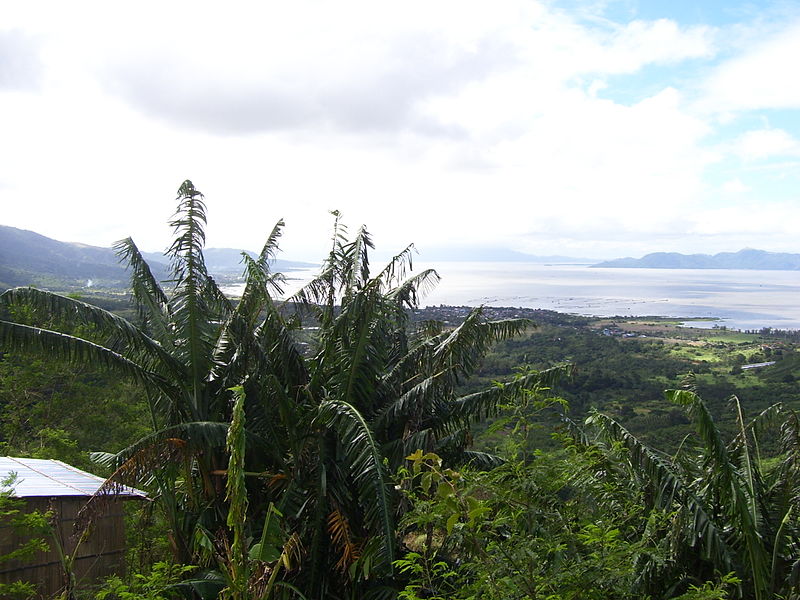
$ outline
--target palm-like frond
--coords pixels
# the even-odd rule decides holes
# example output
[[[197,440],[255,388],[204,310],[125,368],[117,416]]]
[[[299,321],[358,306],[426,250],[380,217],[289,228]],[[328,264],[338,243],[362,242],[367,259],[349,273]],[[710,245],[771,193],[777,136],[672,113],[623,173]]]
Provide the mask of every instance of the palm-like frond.
[[[58,332],[0,320],[0,345],[8,349],[45,354],[54,358],[78,365],[90,364],[108,369],[132,378],[154,392],[174,392],[168,380],[114,351],[84,339]]]
[[[366,509],[365,514],[367,522],[374,531],[379,531],[384,536],[385,544],[384,549],[389,562],[393,561],[394,539],[394,529],[390,506],[387,481],[382,464],[383,456],[366,421],[356,408],[345,402],[333,400],[323,402],[319,408],[317,421],[336,433],[344,453],[343,457],[350,473],[357,486],[359,503]]]
[[[177,462],[187,457],[197,455],[215,448],[224,448],[229,425],[227,422],[185,422],[164,428],[146,436],[112,456],[114,460],[106,464],[115,469],[116,474],[109,477],[107,484],[139,485],[146,481],[153,471],[166,467],[172,462]]]
[[[571,375],[574,369],[572,365],[563,365],[550,368],[542,371],[527,373],[506,383],[500,384],[482,391],[457,398],[453,403],[453,415],[463,421],[488,417],[496,415],[500,403],[514,398],[531,390],[552,388],[562,379]]]
[[[347,517],[337,509],[330,513],[327,523],[329,532],[333,543],[337,546],[341,555],[335,566],[342,572],[346,572],[349,567],[358,560],[360,553],[360,546],[355,540]]]
[[[641,480],[652,492],[646,496],[652,503],[652,507],[664,510],[671,510],[676,500],[685,514],[684,521],[688,528],[686,538],[690,547],[699,546],[703,557],[709,559],[722,572],[729,572],[734,564],[734,553],[727,542],[723,530],[715,521],[712,507],[708,507],[692,488],[691,483],[684,480],[667,459],[649,448],[613,419],[602,414],[594,414],[587,420],[587,424],[597,427],[598,433],[609,442],[621,444],[625,448],[627,459],[633,470],[633,474]]]
[[[367,283],[370,277],[369,260],[369,250],[375,248],[370,235],[363,225],[357,233],[352,242],[342,247],[342,254],[339,261],[343,268],[342,277],[343,294],[351,295]]]
[[[106,310],[72,298],[33,288],[15,288],[0,294],[0,302],[7,306],[29,306],[62,322],[74,325],[82,324],[94,328],[99,338],[105,338],[104,344],[107,349],[134,362],[143,369],[170,378],[181,378],[184,369],[162,345],[148,336],[128,321]],[[38,351],[48,351],[46,347],[40,345],[32,349]],[[83,356],[75,355],[74,361],[83,361]],[[50,340],[65,339],[72,337],[59,338],[50,336]],[[104,362],[109,369],[112,363]],[[41,342],[45,337],[37,338],[33,337]],[[19,338],[18,343],[23,344],[23,339]],[[34,334],[28,331],[28,337]]]
[[[420,418],[425,414],[430,414],[430,408],[441,393],[441,388],[437,384],[444,373],[440,372],[424,379],[414,385],[384,406],[373,420],[376,427],[382,430],[387,430],[400,424],[404,425],[409,419]]]
[[[727,449],[708,409],[697,394],[688,390],[670,390],[666,392],[668,399],[686,407],[695,420],[697,431],[703,442],[703,446],[706,451],[706,489],[702,493],[716,496],[720,499],[721,509],[728,513],[732,522],[736,524],[736,531],[746,549],[747,559],[756,599],[765,598],[769,591],[770,584],[769,570],[770,558],[761,539],[756,494],[753,484],[753,465],[747,444],[741,444],[740,450],[746,458],[744,478],[730,456]],[[744,425],[742,420],[741,434],[744,434]]]
[[[130,277],[131,293],[134,299],[139,316],[143,323],[162,344],[172,344],[173,342],[169,326],[169,302],[165,293],[154,276],[150,267],[144,259],[134,241],[129,237],[115,243],[113,248],[120,261],[124,262],[131,272]]]
[[[400,306],[404,306],[408,308],[416,308],[420,298],[426,295],[435,288],[441,278],[435,270],[431,269],[427,269],[409,278],[387,292],[387,297],[394,300]]]
[[[450,368],[456,377],[471,374],[477,366],[478,362],[485,354],[491,345],[499,341],[518,335],[528,327],[533,325],[529,319],[511,319],[496,321],[486,321],[481,308],[474,308],[459,326],[445,336],[438,344],[434,352],[434,358],[441,366]]]
[[[393,286],[395,282],[400,283],[406,281],[407,274],[413,267],[413,254],[416,250],[414,244],[409,244],[406,248],[392,258],[375,278],[382,281],[384,286],[384,290],[388,290]]]
[[[213,302],[209,302],[208,274],[205,265],[202,252],[205,241],[206,210],[202,195],[187,179],[178,190],[178,207],[175,217],[170,223],[177,236],[166,254],[170,257],[175,288],[170,303],[172,311],[172,323],[175,330],[175,355],[186,365],[190,375],[191,400],[199,417],[205,418],[201,397],[204,379],[210,370],[215,339]],[[211,298],[214,302],[220,298],[214,293]]]

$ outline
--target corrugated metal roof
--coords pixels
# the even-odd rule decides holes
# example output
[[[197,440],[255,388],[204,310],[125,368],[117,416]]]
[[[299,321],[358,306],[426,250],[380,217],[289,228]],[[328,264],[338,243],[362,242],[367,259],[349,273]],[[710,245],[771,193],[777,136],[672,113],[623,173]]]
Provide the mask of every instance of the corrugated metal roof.
[[[13,491],[12,495],[19,498],[35,497],[91,496],[96,493],[105,480],[99,477],[71,466],[58,460],[5,457],[0,457],[0,479],[4,479],[13,473],[17,475],[10,487]],[[124,487],[114,495],[142,497],[146,497],[145,493],[130,487]]]

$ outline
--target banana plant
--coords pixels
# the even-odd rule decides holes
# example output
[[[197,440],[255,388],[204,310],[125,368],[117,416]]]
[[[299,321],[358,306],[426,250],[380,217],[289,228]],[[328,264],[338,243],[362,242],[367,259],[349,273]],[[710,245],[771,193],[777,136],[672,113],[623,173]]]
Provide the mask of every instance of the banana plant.
[[[0,303],[10,307],[28,306],[67,329],[34,327],[0,320],[0,345],[8,349],[37,352],[73,363],[99,365],[139,382],[151,408],[152,432],[115,455],[95,454],[113,473],[103,491],[123,483],[147,486],[164,511],[176,560],[185,564],[203,562],[232,513],[238,514],[224,543],[231,543],[231,563],[244,564],[242,538],[257,537],[257,525],[274,507],[299,550],[272,589],[294,587],[309,598],[386,597],[395,553],[398,501],[388,475],[415,449],[436,452],[451,464],[486,457],[469,451],[471,421],[497,411],[504,397],[538,382],[543,386],[558,373],[531,374],[526,379],[460,398],[458,390],[494,343],[518,334],[531,325],[527,320],[489,321],[478,307],[456,328],[411,323],[409,312],[440,279],[433,269],[411,274],[414,246],[407,247],[376,272],[370,266],[371,235],[362,226],[351,239],[337,212],[330,249],[319,275],[286,302],[279,301],[283,278],[270,270],[284,223],[276,223],[257,258],[243,256],[246,287],[237,303],[225,297],[204,264],[206,209],[203,196],[188,180],[178,190],[168,281],[159,281],[131,238],[116,243],[117,255],[130,267],[132,296],[137,310],[135,323],[83,302],[41,290],[18,288],[0,294]],[[247,421],[234,436],[244,442],[233,464],[227,443],[235,418],[230,389],[235,388]],[[307,349],[298,342],[298,329],[310,319],[317,330]],[[229,498],[248,498],[247,508],[224,500],[234,477],[239,487]],[[104,499],[101,492],[83,513],[88,518]],[[66,333],[77,324],[92,335],[82,337]],[[235,589],[240,590],[245,575],[235,572]]]
[[[617,470],[632,483],[632,492],[639,496],[653,514],[669,515],[672,525],[664,534],[671,550],[671,561],[667,564],[648,564],[645,556],[640,566],[644,585],[648,577],[664,590],[664,580],[702,582],[718,574],[734,573],[739,582],[738,597],[762,599],[791,596],[797,588],[800,565],[800,522],[797,517],[796,503],[800,497],[800,439],[797,413],[781,404],[774,405],[750,420],[746,419],[741,403],[735,396],[730,399],[737,431],[732,439],[726,441],[705,404],[693,388],[686,389],[666,391],[667,400],[684,407],[695,424],[696,436],[685,443],[676,455],[669,456],[647,446],[610,417],[595,413],[587,419],[587,429],[574,435],[581,445],[601,450],[607,460],[605,471],[610,477]],[[763,436],[772,434],[779,429],[779,462],[762,460],[759,447]]]

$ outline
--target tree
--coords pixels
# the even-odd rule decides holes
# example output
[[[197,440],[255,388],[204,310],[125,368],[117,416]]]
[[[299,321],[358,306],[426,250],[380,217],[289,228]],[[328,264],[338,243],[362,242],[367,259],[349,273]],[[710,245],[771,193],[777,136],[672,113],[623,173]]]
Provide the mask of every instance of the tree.
[[[153,432],[119,453],[95,456],[115,469],[107,485],[149,482],[166,514],[176,558],[182,562],[207,562],[227,554],[225,479],[229,462],[224,442],[232,415],[232,388],[240,386],[246,418],[244,461],[249,502],[245,528],[252,534],[269,514],[269,502],[284,516],[283,525],[303,546],[302,563],[287,577],[311,598],[336,597],[350,591],[381,593],[381,574],[389,574],[394,556],[396,502],[386,471],[414,448],[439,451],[448,461],[489,460],[485,455],[468,452],[470,420],[495,411],[500,398],[533,382],[554,377],[553,371],[460,398],[456,392],[458,383],[471,374],[493,342],[515,335],[530,323],[523,320],[489,322],[477,308],[453,331],[428,323],[412,328],[406,312],[439,277],[431,270],[409,277],[413,247],[409,246],[374,276],[369,267],[370,236],[364,227],[350,240],[337,212],[330,252],[319,275],[284,306],[276,301],[283,277],[269,270],[283,223],[276,224],[257,259],[243,255],[246,287],[238,303],[226,298],[207,271],[203,259],[206,213],[202,194],[187,180],[178,191],[178,209],[171,223],[177,237],[169,249],[171,277],[163,289],[131,238],[117,243],[117,252],[130,268],[132,294],[138,308],[137,325],[79,300],[29,288],[9,289],[0,299],[8,307],[30,306],[57,322],[90,326],[95,334],[92,339],[8,321],[0,321],[0,344],[10,348],[38,352],[79,364],[94,363],[134,379],[147,391]],[[297,341],[302,319],[311,316],[319,328],[307,351]]]
[[[46,552],[49,548],[46,540],[53,531],[49,521],[50,513],[42,513],[38,511],[26,511],[25,502],[14,497],[13,493],[16,480],[16,474],[12,473],[0,481],[0,524],[6,531],[6,539],[15,539],[12,535],[7,534],[9,530],[20,536],[24,540],[17,547],[9,548],[4,544],[7,553],[0,555],[0,565],[7,566],[6,563],[28,559],[32,557],[38,552]],[[36,585],[30,582],[15,581],[0,584],[0,594],[5,598],[14,598],[25,599],[34,597],[36,593]]]

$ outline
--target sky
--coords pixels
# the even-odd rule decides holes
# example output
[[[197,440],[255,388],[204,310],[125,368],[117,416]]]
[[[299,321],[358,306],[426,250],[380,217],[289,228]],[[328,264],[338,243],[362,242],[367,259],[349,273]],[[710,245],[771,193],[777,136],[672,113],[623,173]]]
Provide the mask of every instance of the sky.
[[[443,248],[503,248],[533,254],[608,258],[666,251],[715,253],[749,248],[800,253],[800,3],[779,1],[653,0],[354,1],[230,2],[48,2],[33,0],[0,4],[0,224],[33,230],[56,239],[105,246],[130,235],[144,251],[164,250],[169,244],[177,189],[186,178],[204,193],[208,209],[207,246],[259,249],[278,218],[285,219],[282,258],[318,261],[327,253],[333,219],[329,211],[338,210],[352,232],[365,223],[380,252],[391,254],[414,242],[422,257]]]

